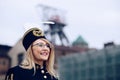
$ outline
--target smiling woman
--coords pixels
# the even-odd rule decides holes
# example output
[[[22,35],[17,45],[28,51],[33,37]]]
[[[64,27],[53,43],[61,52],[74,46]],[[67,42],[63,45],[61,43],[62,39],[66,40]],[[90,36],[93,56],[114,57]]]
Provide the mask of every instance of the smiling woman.
[[[54,69],[54,46],[48,41],[44,35],[43,31],[42,31],[38,28],[32,28],[30,29],[24,34],[22,42],[24,47],[26,51],[26,57],[21,64],[15,67],[9,69],[6,76],[5,80],[58,80],[57,74],[56,73]]]

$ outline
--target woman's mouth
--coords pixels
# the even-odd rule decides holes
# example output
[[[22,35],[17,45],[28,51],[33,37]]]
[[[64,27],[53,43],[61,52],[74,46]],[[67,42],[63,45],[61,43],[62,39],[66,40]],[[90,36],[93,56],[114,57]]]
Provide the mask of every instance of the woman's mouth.
[[[41,52],[40,55],[47,56],[49,54],[46,52]]]

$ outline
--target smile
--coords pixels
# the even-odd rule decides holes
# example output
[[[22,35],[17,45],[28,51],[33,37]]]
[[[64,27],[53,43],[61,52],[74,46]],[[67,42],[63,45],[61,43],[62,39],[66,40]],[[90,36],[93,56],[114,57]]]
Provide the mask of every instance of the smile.
[[[41,52],[40,55],[47,56],[49,54],[46,52]]]

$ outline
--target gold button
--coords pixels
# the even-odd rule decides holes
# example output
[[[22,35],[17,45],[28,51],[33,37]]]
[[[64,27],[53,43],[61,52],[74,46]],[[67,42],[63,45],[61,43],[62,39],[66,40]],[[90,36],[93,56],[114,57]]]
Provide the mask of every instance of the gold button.
[[[44,70],[41,70],[41,73],[44,73]]]
[[[45,74],[44,76],[45,80],[47,77]]]

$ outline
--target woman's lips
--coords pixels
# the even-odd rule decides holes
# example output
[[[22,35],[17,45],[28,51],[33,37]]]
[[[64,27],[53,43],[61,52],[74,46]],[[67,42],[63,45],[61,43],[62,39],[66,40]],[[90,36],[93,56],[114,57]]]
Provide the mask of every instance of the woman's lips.
[[[47,56],[49,54],[46,52],[41,52],[40,55]]]

